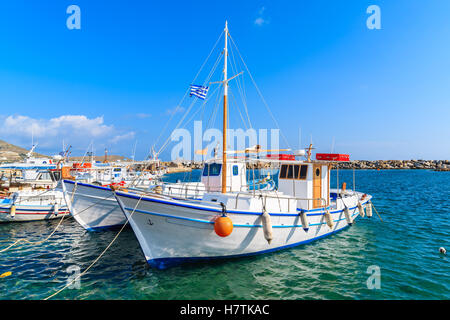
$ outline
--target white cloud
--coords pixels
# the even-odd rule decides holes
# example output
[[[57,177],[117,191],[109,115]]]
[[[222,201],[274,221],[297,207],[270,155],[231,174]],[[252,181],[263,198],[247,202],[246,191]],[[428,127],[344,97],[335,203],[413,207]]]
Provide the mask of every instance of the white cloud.
[[[114,130],[113,126],[109,126],[104,123],[103,117],[99,117],[90,119],[83,115],[64,115],[56,118],[46,119],[35,119],[27,116],[18,115],[16,116],[9,116],[5,118],[0,129],[1,134],[13,134],[19,136],[26,136],[31,137],[32,134],[35,138],[44,137],[56,137],[64,133],[76,133],[94,137],[98,137],[109,134]]]
[[[74,151],[84,150],[91,141],[95,141],[95,147],[106,147],[106,143],[116,143],[134,137],[134,132],[123,133],[112,125],[105,124],[103,116],[89,118],[84,115],[62,115],[58,117],[47,119],[40,118],[40,119],[22,115],[11,115],[7,116],[0,116],[0,139],[4,140],[11,143],[26,147],[30,146],[32,135],[35,143],[38,142],[38,152],[53,152],[60,151],[63,139],[66,145],[72,145]]]
[[[267,24],[270,22],[265,18],[263,16],[266,9],[264,6],[258,11],[258,17],[254,20],[254,24],[258,26],[261,26],[265,24]]]
[[[255,19],[254,23],[259,26],[262,26],[265,22],[266,21],[262,18],[260,17],[256,19]]]
[[[138,116],[136,117],[143,119],[151,117],[151,114],[143,113],[139,113],[135,115]]]
[[[110,138],[110,142],[115,143],[117,143],[121,141],[133,139],[135,136],[135,132],[129,132],[121,135],[117,135],[111,139]]]
[[[185,111],[185,108],[180,106],[178,106],[172,109],[169,109],[165,112],[169,115],[173,115],[179,113],[181,113]]]

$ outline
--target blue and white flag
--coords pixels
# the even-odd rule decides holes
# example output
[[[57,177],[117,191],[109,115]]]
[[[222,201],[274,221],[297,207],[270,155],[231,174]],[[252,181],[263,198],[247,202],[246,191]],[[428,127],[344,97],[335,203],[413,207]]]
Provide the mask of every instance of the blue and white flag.
[[[209,87],[202,86],[196,85],[191,85],[190,88],[190,96],[194,95],[195,96],[203,100],[206,98],[207,93],[209,89]]]

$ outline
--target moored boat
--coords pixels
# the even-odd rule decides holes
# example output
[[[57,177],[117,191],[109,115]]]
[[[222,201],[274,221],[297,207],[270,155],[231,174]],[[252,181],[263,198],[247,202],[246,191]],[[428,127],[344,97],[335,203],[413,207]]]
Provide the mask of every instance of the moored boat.
[[[137,173],[130,169],[130,165],[119,164],[93,164],[89,163],[89,165],[77,165],[73,170],[73,178],[69,179],[65,175],[61,184],[65,200],[71,214],[78,223],[84,228],[89,231],[98,231],[104,229],[119,227],[125,224],[126,218],[117,203],[112,192],[111,188],[115,186],[146,189],[155,185],[155,182],[165,171],[155,170],[152,172],[147,171],[141,174]],[[138,163],[146,166],[159,165],[159,160]]]
[[[342,230],[353,223],[358,215],[364,215],[365,206],[371,212],[371,196],[363,193],[349,190],[330,190],[330,172],[333,161],[342,161],[341,157],[329,160],[311,160],[311,144],[308,152],[288,155],[274,159],[245,159],[231,158],[227,156],[241,151],[227,151],[227,143],[222,143],[222,157],[207,162],[202,172],[201,184],[171,184],[172,189],[178,185],[180,191],[175,198],[163,192],[164,186],[146,192],[119,190],[115,191],[115,197],[127,218],[138,240],[147,262],[154,267],[163,268],[184,261],[236,257],[266,253],[307,243],[330,235]],[[279,166],[277,189],[250,188],[245,179],[247,164],[253,161],[277,162]],[[227,142],[227,104],[228,82],[234,77],[227,79],[227,39],[229,34],[227,24],[224,31],[225,43],[223,54],[224,60],[223,101],[223,141]],[[202,99],[206,97],[207,87],[201,92],[193,92]],[[306,156],[306,160],[295,159],[295,156]]]
[[[13,193],[10,196],[0,199],[0,222],[22,222],[29,221],[46,220],[59,218],[63,215],[69,214],[68,210],[61,192],[54,190],[37,189],[31,190],[20,190]]]
[[[278,190],[254,192],[241,185],[235,185],[234,190],[223,193],[216,191],[208,191],[203,194],[201,200],[174,198],[161,194],[153,193],[136,193],[116,191],[116,197],[134,231],[149,264],[158,268],[163,268],[182,261],[215,258],[227,258],[264,253],[303,244],[325,237],[341,230],[352,224],[358,215],[363,213],[365,207],[371,206],[371,196],[359,192],[336,190],[330,189],[328,183],[329,163],[314,161],[308,162],[298,161],[281,164]],[[225,215],[232,224],[232,232],[224,238],[216,233],[216,220]],[[306,174],[303,176],[291,177],[294,172]],[[312,194],[324,191],[325,197]],[[216,167],[222,167],[221,162],[215,162]],[[246,170],[243,164],[238,170]],[[221,173],[215,177],[221,179]]]

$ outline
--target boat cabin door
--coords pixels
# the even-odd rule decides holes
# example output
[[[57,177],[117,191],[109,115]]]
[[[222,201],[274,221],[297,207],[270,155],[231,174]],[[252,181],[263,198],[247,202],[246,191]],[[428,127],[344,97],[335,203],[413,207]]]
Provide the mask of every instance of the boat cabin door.
[[[320,198],[322,198],[322,165],[320,164],[314,164],[313,167],[313,199],[314,197],[313,204],[313,208],[318,208],[323,206],[326,204],[323,204]]]

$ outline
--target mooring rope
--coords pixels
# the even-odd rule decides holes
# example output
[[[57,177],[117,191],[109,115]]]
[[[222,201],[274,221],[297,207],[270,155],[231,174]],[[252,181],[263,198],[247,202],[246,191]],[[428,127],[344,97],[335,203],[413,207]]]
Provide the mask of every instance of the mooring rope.
[[[71,281],[68,283],[62,288],[44,299],[42,300],[47,300],[55,296],[64,290],[81,277],[89,271],[95,264],[107,251],[112,245],[124,229],[127,224],[128,224],[129,220],[132,216],[136,210],[144,194],[143,193],[137,202],[132,212],[127,220],[116,235],[109,244],[97,258],[81,273]],[[115,190],[113,190],[114,195],[115,194]]]
[[[17,197],[21,200],[20,201],[16,201],[11,205],[14,205],[22,203],[23,201],[27,201],[27,200],[42,196],[42,195],[51,191],[54,191],[55,188],[51,188],[53,189],[47,189],[44,191],[38,194],[27,197]]]
[[[384,222],[381,217],[374,205],[370,200],[369,202],[373,207],[381,222]]]
[[[50,239],[51,237],[56,231],[62,222],[64,218],[67,214],[63,214],[62,218],[61,219],[55,228],[50,234],[48,237],[43,240],[35,242],[32,242],[26,239],[19,239],[9,246],[5,248],[0,250],[0,254],[8,250],[16,245],[21,242],[24,242],[28,244],[35,245],[43,243]],[[96,205],[112,197],[114,195],[113,193],[109,195],[92,204],[80,211],[75,214],[72,214],[72,218],[73,217],[82,213]],[[72,197],[71,201],[73,201],[74,192],[72,192]]]
[[[67,214],[62,214],[62,217],[57,225],[54,230],[50,233],[48,237],[47,236],[44,240],[36,241],[38,242],[33,242],[23,238],[17,240],[12,244],[6,248],[0,250],[0,253],[2,253],[8,250],[14,246],[21,242],[24,242],[28,244],[36,245],[41,244],[47,241],[56,231],[61,224]]]

